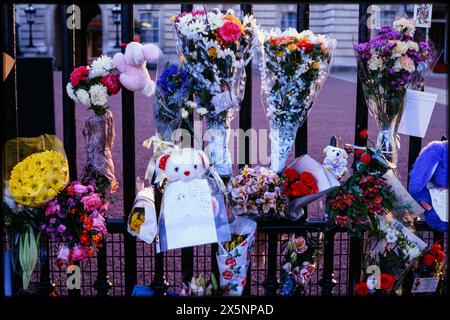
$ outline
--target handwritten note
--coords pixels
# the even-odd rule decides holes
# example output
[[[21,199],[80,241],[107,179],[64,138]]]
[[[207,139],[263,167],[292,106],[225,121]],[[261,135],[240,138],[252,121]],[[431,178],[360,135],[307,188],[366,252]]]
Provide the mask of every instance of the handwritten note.
[[[432,201],[432,205],[435,211],[441,220],[445,222],[448,222],[448,189],[446,188],[439,188],[434,186],[433,184],[429,183],[427,187],[430,193],[430,196]]]
[[[170,183],[166,188],[164,192],[163,207],[167,245],[167,250],[178,248],[188,247],[217,242],[217,236],[209,186],[206,179],[197,179],[190,181],[178,181]]]
[[[408,89],[405,96],[406,101],[402,117],[399,126],[398,132],[404,134],[424,138],[428,127],[435,104],[438,96],[436,94]]]
[[[411,292],[414,293],[436,292],[437,287],[440,279],[437,277],[428,277],[426,278],[415,278],[413,286]]]

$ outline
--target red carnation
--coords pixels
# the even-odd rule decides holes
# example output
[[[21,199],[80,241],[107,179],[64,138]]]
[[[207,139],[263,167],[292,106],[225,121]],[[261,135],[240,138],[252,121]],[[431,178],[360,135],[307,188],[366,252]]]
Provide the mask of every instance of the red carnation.
[[[423,262],[427,265],[429,266],[432,265],[435,260],[435,257],[431,254],[428,253],[423,256]]]
[[[283,174],[283,176],[289,181],[293,181],[299,178],[299,174],[298,173],[295,169],[291,168],[287,168]]]
[[[310,42],[306,40],[302,40],[296,44],[301,49],[303,49],[306,53],[311,51],[313,47],[313,44]]]
[[[360,159],[361,162],[368,164],[371,162],[371,158],[370,154],[366,152],[366,153],[363,154]]]
[[[79,82],[87,79],[90,69],[86,66],[81,66],[76,68],[75,68],[70,75],[70,81],[73,87],[74,87],[78,86]]]
[[[367,139],[369,135],[368,132],[368,130],[363,130],[359,132],[359,137],[362,139]]]
[[[385,290],[389,290],[394,285],[395,279],[395,278],[388,274],[383,273],[383,274],[380,275],[380,282],[381,289]]]
[[[120,75],[118,73],[114,73],[114,74],[107,75],[103,77],[102,76],[101,83],[107,88],[108,94],[109,95],[113,95],[117,94],[120,90],[121,89],[121,85],[119,79]]]
[[[436,256],[437,261],[440,263],[444,260],[445,256],[445,253],[442,251],[438,251],[437,255]]]
[[[368,294],[368,290],[367,283],[363,282],[360,283],[355,285],[355,291],[356,295],[361,296],[367,296]]]
[[[233,275],[233,272],[229,270],[225,270],[222,274],[222,276],[225,280],[229,280],[232,279]]]

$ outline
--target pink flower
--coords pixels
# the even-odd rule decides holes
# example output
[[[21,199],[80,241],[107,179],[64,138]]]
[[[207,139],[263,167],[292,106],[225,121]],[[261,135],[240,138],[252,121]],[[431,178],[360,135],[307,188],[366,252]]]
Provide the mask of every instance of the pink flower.
[[[102,205],[103,204],[99,194],[98,193],[94,193],[92,194],[84,197],[79,201],[84,204],[84,210],[89,211],[93,211],[100,208]]]
[[[242,34],[242,30],[241,29],[236,23],[229,21],[228,21],[224,23],[222,27],[220,27],[218,31],[220,36],[225,42],[232,43],[236,41],[240,38]]]
[[[70,253],[70,249],[66,246],[65,245],[61,245],[58,252],[57,259],[58,259],[62,260],[67,261]]]
[[[306,240],[301,236],[297,237],[297,238],[293,235],[292,235],[290,240],[294,248],[294,250],[297,254],[301,254],[305,252],[308,248],[308,247],[306,244]]]
[[[109,201],[105,201],[101,207],[100,210],[99,210],[102,215],[105,215],[107,212],[109,208],[110,204],[110,202]]]
[[[45,213],[46,216],[53,215],[56,213],[60,212],[60,206],[57,200],[53,200],[48,203],[46,208]]]
[[[72,261],[80,261],[85,259],[88,257],[87,253],[87,249],[86,247],[77,245],[77,246],[73,247],[71,252],[70,255]]]
[[[101,82],[107,89],[108,95],[113,95],[117,94],[120,90],[121,89],[121,85],[119,80],[119,76],[121,76],[117,73],[113,73],[115,74],[110,74],[103,77],[102,76]]]
[[[89,67],[85,66],[82,66],[75,68],[70,75],[70,81],[73,87],[74,85],[74,87],[78,86],[79,82],[87,79],[88,76],[90,71]]]
[[[96,209],[89,217],[89,218],[84,221],[83,226],[85,228],[89,225],[91,230],[92,229],[97,230],[97,231],[102,232],[106,232],[105,219]]]
[[[73,191],[76,196],[80,196],[88,192],[88,188],[85,186],[81,184],[75,184],[73,187]]]

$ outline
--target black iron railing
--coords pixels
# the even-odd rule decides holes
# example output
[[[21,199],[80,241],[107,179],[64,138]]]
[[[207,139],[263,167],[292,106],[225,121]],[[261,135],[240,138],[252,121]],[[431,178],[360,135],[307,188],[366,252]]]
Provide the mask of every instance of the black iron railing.
[[[199,273],[207,274],[218,271],[215,255],[217,245],[200,246],[156,254],[154,245],[148,245],[129,235],[126,230],[126,221],[135,197],[135,129],[134,96],[132,92],[122,89],[122,121],[123,175],[122,179],[124,191],[123,219],[108,219],[108,244],[102,248],[95,259],[80,263],[83,278],[81,290],[68,290],[65,284],[66,275],[53,267],[57,248],[49,242],[47,260],[39,267],[34,279],[41,294],[46,295],[54,288],[62,295],[131,295],[135,283],[149,285],[157,295],[163,295],[169,290],[175,290],[181,281]],[[295,222],[284,220],[258,223],[258,237],[248,273],[248,280],[244,291],[245,295],[275,295],[278,289],[282,255],[279,244],[287,240],[286,235],[292,233],[305,235],[323,233],[324,255],[307,293],[311,295],[352,295],[354,283],[360,276],[362,256],[362,240],[349,238],[346,233],[339,229],[327,230],[324,222]],[[64,145],[69,160],[71,178],[76,179],[76,133],[74,103],[67,95],[65,85],[80,53],[75,51],[74,41],[79,30],[66,28],[67,5],[60,5],[60,12],[62,24],[61,40],[63,56],[62,76],[64,137]],[[16,94],[14,80],[11,76],[2,85],[2,106],[2,143],[14,136]],[[14,8],[13,4],[2,4],[2,51],[15,57]],[[245,94],[239,117],[239,127],[245,131],[252,127],[252,63],[246,67],[247,78]],[[368,126],[368,112],[359,81],[357,85],[355,132],[355,145],[362,145],[366,142],[357,134]],[[126,43],[133,41],[134,31],[133,4],[121,3],[121,40]],[[295,156],[307,154],[307,121],[298,132],[295,144]],[[302,30],[309,29],[309,4],[297,4],[297,29]],[[369,37],[364,18],[367,14],[367,3],[359,6],[359,42],[366,41]],[[409,145],[409,160],[408,165],[410,169],[421,148],[421,139],[411,137]],[[429,242],[443,239],[444,235],[430,232],[423,223],[416,226],[422,233],[422,238]],[[250,142],[245,139],[245,162],[250,163]],[[252,4],[241,4],[241,10],[244,14],[252,12]],[[156,208],[158,213],[161,202],[161,193],[156,192]],[[187,11],[193,9],[191,4],[182,4],[180,10]],[[3,285],[3,274],[0,279]]]

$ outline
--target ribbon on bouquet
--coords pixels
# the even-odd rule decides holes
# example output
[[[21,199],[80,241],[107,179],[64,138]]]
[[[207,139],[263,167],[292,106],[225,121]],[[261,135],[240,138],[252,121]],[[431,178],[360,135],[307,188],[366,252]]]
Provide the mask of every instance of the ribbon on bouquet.
[[[173,142],[162,140],[157,134],[147,139],[143,142],[143,146],[149,149],[153,146],[153,155],[149,162],[146,170],[145,177],[151,183],[153,178],[156,170],[156,177],[154,181],[155,185],[161,186],[161,185],[165,178],[165,172],[157,169],[157,165],[156,163],[159,157],[163,155],[169,154],[177,146]]]

